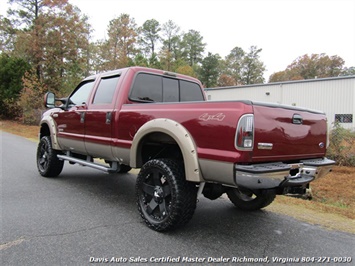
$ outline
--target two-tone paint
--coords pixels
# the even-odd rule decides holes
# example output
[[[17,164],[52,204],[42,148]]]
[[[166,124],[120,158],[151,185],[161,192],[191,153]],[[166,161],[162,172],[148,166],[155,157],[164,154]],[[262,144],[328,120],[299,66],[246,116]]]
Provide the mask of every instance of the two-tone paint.
[[[129,95],[134,79],[138,73],[147,72],[159,75],[167,75],[163,71],[134,67],[96,75],[86,78],[83,82],[94,81],[94,86],[87,102],[80,106],[75,106],[67,110],[57,109],[52,109],[45,113],[41,124],[51,131],[52,141],[56,149],[78,153],[130,165],[136,168],[140,168],[144,162],[141,156],[141,143],[147,135],[154,133],[158,137],[165,138],[166,135],[179,146],[184,160],[186,176],[187,180],[198,182],[211,181],[233,186],[238,185],[236,181],[236,165],[249,165],[272,162],[299,163],[301,159],[308,159],[323,158],[326,152],[327,128],[325,115],[320,112],[286,106],[255,103],[249,101],[154,103],[138,103],[130,100]],[[111,104],[99,105],[92,104],[97,86],[101,78],[116,75],[120,76],[114,95],[114,100]],[[239,149],[236,145],[237,126],[241,117],[247,114],[254,115],[254,139],[253,146],[248,149]],[[202,85],[198,80],[182,75],[177,75],[173,78],[188,80],[197,83],[202,89]],[[280,182],[285,177],[279,177],[275,172],[266,174],[267,178],[277,178]],[[250,175],[253,179],[259,175]]]

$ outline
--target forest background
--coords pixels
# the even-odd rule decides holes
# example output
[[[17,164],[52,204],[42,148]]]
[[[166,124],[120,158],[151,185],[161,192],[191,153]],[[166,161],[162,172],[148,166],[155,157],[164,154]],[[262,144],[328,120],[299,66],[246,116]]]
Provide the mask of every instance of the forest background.
[[[91,74],[134,65],[145,66],[185,74],[199,78],[206,87],[228,86],[264,83],[265,63],[260,60],[261,49],[254,44],[246,51],[236,45],[224,59],[217,53],[206,52],[207,44],[198,30],[192,29],[185,32],[172,20],[162,23],[154,19],[147,20],[141,25],[137,25],[134,18],[127,14],[123,13],[109,21],[105,39],[93,40],[93,29],[87,16],[77,7],[66,0],[9,0],[9,8],[6,16],[0,16],[0,118],[19,119],[28,125],[37,123],[42,109],[42,96],[47,91],[53,91],[59,96],[67,96],[82,78]],[[345,67],[345,61],[338,55],[322,54],[299,55],[285,70],[273,73],[269,78],[268,82],[340,76],[355,74],[355,67]]]

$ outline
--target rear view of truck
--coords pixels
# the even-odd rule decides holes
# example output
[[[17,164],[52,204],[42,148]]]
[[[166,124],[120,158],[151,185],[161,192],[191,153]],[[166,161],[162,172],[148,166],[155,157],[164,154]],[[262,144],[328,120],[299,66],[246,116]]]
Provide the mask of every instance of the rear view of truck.
[[[253,114],[246,115],[239,122],[236,137],[236,148],[241,152],[250,153],[250,162],[236,162],[235,167],[235,180],[238,188],[227,190],[228,196],[237,207],[248,210],[255,210],[269,205],[273,200],[276,194],[301,194],[306,192],[310,182],[325,175],[330,171],[334,161],[325,158],[327,143],[327,123],[325,114],[318,111],[279,105],[253,102]]]

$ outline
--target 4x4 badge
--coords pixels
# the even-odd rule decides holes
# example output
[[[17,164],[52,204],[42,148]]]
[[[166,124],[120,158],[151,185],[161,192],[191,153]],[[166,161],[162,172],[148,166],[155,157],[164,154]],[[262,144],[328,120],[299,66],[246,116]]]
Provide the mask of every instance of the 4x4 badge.
[[[222,113],[218,113],[213,115],[213,114],[211,115],[207,113],[202,114],[199,118],[199,120],[207,121],[212,120],[223,121],[225,117],[226,116]]]

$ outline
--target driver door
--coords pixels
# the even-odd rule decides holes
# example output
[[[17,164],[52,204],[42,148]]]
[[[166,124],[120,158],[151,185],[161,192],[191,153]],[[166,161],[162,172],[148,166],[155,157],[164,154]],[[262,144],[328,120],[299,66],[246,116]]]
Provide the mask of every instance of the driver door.
[[[79,85],[69,98],[65,110],[58,113],[52,114],[55,120],[57,125],[58,141],[61,147],[66,150],[82,154],[86,154],[84,139],[85,129],[85,118],[87,110],[87,102],[90,96],[95,80],[88,80],[90,81],[85,81]]]

